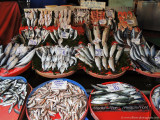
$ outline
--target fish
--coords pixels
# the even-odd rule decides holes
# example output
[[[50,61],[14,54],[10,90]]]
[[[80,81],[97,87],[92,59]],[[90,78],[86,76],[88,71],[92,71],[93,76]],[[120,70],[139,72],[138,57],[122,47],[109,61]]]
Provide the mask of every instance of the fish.
[[[128,46],[130,46],[131,48],[132,44],[131,41],[128,37],[127,40],[126,39]]]
[[[153,59],[156,53],[155,50],[155,46],[153,45],[150,50],[150,54]]]
[[[124,44],[124,42],[119,40],[116,34],[117,33],[114,33],[114,37],[115,41],[119,43],[120,44]]]
[[[108,59],[109,56],[108,51],[108,47],[106,43],[104,44],[103,45],[103,52],[106,58],[107,57]]]
[[[147,46],[146,44],[144,47],[144,51],[147,58],[148,57],[150,56],[150,50]]]
[[[95,62],[97,67],[100,72],[101,70],[101,66],[102,68],[101,64],[101,60],[99,56],[95,56]]]
[[[16,57],[15,53],[13,56],[12,54],[11,58],[10,56],[7,62],[7,65],[9,65]]]
[[[55,43],[57,43],[52,32],[50,32],[50,36]]]
[[[109,36],[110,26],[108,24],[108,26],[104,28],[102,35],[102,46],[103,46],[107,43]]]
[[[107,58],[104,56],[102,56],[102,64],[105,69],[108,70]]]
[[[74,36],[73,40],[75,40],[77,37],[77,33],[78,35],[77,30],[74,30]]]
[[[113,55],[116,49],[117,45],[115,42],[111,47],[110,52],[110,57],[113,57]]]
[[[84,24],[85,27],[85,31],[88,39],[90,43],[93,43],[92,39],[92,35],[88,24]]]
[[[17,49],[20,45],[16,43],[15,44],[12,48],[10,52],[10,56],[14,54],[15,54],[15,53]]]
[[[115,58],[115,63],[117,63],[122,54],[122,53],[124,49],[121,47],[120,47],[117,52]]]
[[[145,53],[144,50],[141,45],[138,46],[140,52],[140,56],[141,55],[145,57]]]
[[[9,55],[10,52],[12,47],[12,43],[10,42],[6,47],[4,51],[4,52],[6,56]]]
[[[115,72],[115,68],[114,61],[113,57],[110,57],[108,61],[110,69],[114,72]]]
[[[81,46],[80,48],[87,56],[90,60],[93,60],[92,56],[90,55],[89,51],[85,46]]]
[[[93,59],[95,58],[95,53],[93,45],[90,43],[88,43],[88,48],[91,54]]]

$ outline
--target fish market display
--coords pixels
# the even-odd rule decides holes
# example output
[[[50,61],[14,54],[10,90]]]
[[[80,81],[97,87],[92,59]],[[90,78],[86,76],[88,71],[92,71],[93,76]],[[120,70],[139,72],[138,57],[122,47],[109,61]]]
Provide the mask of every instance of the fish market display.
[[[88,67],[93,71],[96,69],[100,72],[104,71],[104,74],[108,72],[106,71],[111,71],[112,73],[116,72],[117,69],[116,69],[118,65],[122,64],[119,62],[121,57],[123,54],[123,52],[124,48],[119,46],[115,43],[110,47],[106,44],[103,45],[103,46],[101,44],[101,42],[94,42],[94,45],[90,43],[88,43],[88,46],[80,45],[77,47],[75,47],[75,49],[77,52],[75,55],[75,57],[82,61],[82,62],[88,66],[85,67],[89,68]],[[99,47],[101,46],[103,48]]]
[[[158,87],[153,91],[152,100],[152,101],[157,110],[159,111],[160,107],[160,87]]]
[[[20,114],[21,105],[22,106],[23,106],[25,98],[27,94],[27,83],[26,83],[21,79],[3,79],[5,80],[0,79],[0,97],[1,101],[0,106],[6,107],[4,106],[10,106],[9,111],[8,109],[8,113],[12,113],[10,112],[13,111],[18,114]]]
[[[142,110],[148,110],[149,108],[148,104],[147,103],[141,93],[136,89],[132,86],[124,83],[115,82],[117,83],[102,85],[103,84],[92,85],[92,87],[96,90],[91,93],[91,105],[93,110],[96,111],[118,111],[120,110],[125,111]],[[101,107],[103,108],[101,110],[100,106]],[[98,110],[99,107],[100,109]]]
[[[27,65],[31,60],[35,53],[35,49],[32,50],[32,47],[26,46],[24,46],[24,44],[13,43],[11,41],[4,49],[2,45],[1,44],[0,50],[1,54],[0,52],[0,66],[1,68],[5,68],[7,71],[15,67],[19,67]]]
[[[66,87],[66,89],[53,89],[52,84],[53,86],[54,81],[52,81],[39,88],[32,94],[27,103],[27,107],[30,119],[33,120],[38,120],[42,119],[47,120],[51,120],[50,117],[53,116],[54,116],[59,113],[61,120],[77,120],[81,119],[85,112],[87,107],[87,98],[83,90],[79,89],[81,88],[71,83],[67,82]]]
[[[30,27],[35,27],[38,23],[38,13],[37,9],[33,9],[29,11],[26,11],[25,13],[25,17],[27,22],[27,26],[29,27],[32,26]]]
[[[44,71],[60,71],[61,74],[68,70],[72,67],[76,65],[77,63],[77,59],[78,58],[74,57],[74,52],[73,48],[69,48],[67,45],[63,47],[64,46],[60,46],[56,45],[54,46],[49,46],[41,47],[37,48],[36,53],[39,58],[40,58],[41,62],[41,67],[43,70]],[[34,61],[37,63],[37,60]]]
[[[160,61],[159,63],[160,54],[159,49],[158,51],[154,45],[153,45],[150,47],[146,41],[144,45],[145,46],[139,45],[135,45],[137,44],[132,43],[130,51],[130,57],[132,61],[132,64],[137,68],[142,70],[143,71],[147,71],[151,73],[158,72],[160,72]]]

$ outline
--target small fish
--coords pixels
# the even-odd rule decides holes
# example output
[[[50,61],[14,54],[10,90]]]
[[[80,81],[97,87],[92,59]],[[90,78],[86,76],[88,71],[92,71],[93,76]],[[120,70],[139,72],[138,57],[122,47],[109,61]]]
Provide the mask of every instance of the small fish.
[[[103,46],[107,43],[109,36],[110,26],[108,26],[104,28],[102,36],[102,46]]]
[[[155,46],[153,45],[150,50],[150,54],[153,59],[156,53],[155,50]]]
[[[6,56],[9,55],[10,52],[12,48],[12,43],[10,42],[6,47],[4,51],[4,52]]]
[[[147,46],[146,44],[144,47],[144,51],[147,58],[148,57],[150,56],[150,50]]]
[[[145,57],[145,53],[144,50],[141,45],[138,46],[140,52],[140,56],[141,55]]]
[[[110,52],[110,57],[113,57],[113,55],[116,49],[117,45],[115,42],[111,47]]]
[[[18,58],[16,58],[18,57],[14,58],[14,60],[10,62],[11,63],[7,66],[7,70],[9,70],[15,67],[15,66],[18,62]]]
[[[117,50],[119,51],[116,53],[115,59],[115,63],[119,62],[118,61],[121,56],[124,49],[121,47]]]
[[[93,59],[95,58],[95,53],[93,45],[90,43],[88,43],[88,48],[91,54]]]
[[[109,64],[109,66],[114,73],[115,71],[114,61],[113,57],[110,57],[108,62]]]
[[[101,60],[99,56],[95,56],[95,60],[96,66],[97,66],[99,71],[101,71]]]
[[[50,32],[50,36],[55,43],[56,43],[56,41],[54,37],[53,33]]]
[[[107,58],[104,56],[102,56],[102,64],[105,69],[108,70]]]
[[[108,48],[107,44],[103,44],[103,52],[105,56],[105,57],[109,57],[108,52]]]

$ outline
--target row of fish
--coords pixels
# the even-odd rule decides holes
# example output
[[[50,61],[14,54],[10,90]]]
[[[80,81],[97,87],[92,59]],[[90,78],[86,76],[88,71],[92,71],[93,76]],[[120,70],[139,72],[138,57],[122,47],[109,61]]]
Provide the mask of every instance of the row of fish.
[[[160,87],[158,87],[153,91],[152,100],[152,101],[157,110],[159,111],[160,107]]]
[[[43,26],[45,25],[47,27],[51,25],[52,21],[52,11],[50,11],[44,10],[46,11],[42,10],[41,9],[38,21],[38,25]]]
[[[14,111],[18,114],[20,113],[21,105],[22,107],[27,94],[27,84],[21,79],[13,79],[15,80],[9,79],[3,79],[5,80],[0,79],[0,99],[2,102],[1,101],[0,106],[6,107],[4,106],[10,106],[9,110],[8,111],[10,114],[13,109],[14,109]]]
[[[6,68],[6,70],[9,70],[15,67],[18,67],[23,66],[29,63],[34,55],[35,53],[35,49],[32,50],[32,47],[26,46],[24,46],[24,44],[13,43],[11,41],[5,48],[5,50],[1,44],[0,49],[0,67],[2,68]]]
[[[59,113],[60,117],[61,120],[77,120],[81,119],[85,112],[87,107],[87,98],[83,90],[79,89],[81,88],[71,83],[67,82],[67,86],[66,89],[53,89],[52,86],[52,82],[50,82],[39,88],[32,94],[27,103],[27,111],[28,109],[30,119],[39,120],[51,120],[50,116],[54,116]]]
[[[37,18],[38,14],[38,11],[35,9],[31,9],[33,10],[27,11],[25,13],[25,17],[27,21],[27,26],[30,27],[30,26],[35,27],[38,23],[38,16]]]
[[[64,73],[65,70],[68,70],[69,67],[74,66],[77,64],[77,59],[78,58],[74,57],[74,52],[73,48],[69,48],[67,45],[63,47],[64,46],[60,46],[57,45],[53,46],[48,46],[37,48],[36,52],[40,59],[41,59],[41,63],[43,70],[43,71],[47,71],[52,70],[53,72],[56,68],[59,72],[60,71],[61,74]]]
[[[152,45],[151,49],[149,46],[147,43],[147,41],[144,46],[138,45],[137,45],[133,43],[132,44],[130,51],[130,57],[134,66],[134,67],[139,68],[144,71],[148,71],[152,73],[157,72],[159,72],[160,70],[160,64],[159,60],[160,56],[160,52],[158,49],[157,51],[154,45]]]
[[[120,90],[120,87],[119,86],[113,85],[113,89],[114,88],[116,89],[114,90],[106,84],[106,85],[99,84],[95,85],[92,85],[92,86],[95,90],[95,91],[91,93],[91,103],[93,106],[96,105],[101,105],[105,104],[109,106],[121,107],[129,105],[134,105],[145,104],[146,102],[143,97],[141,93],[132,86],[124,83],[118,83],[122,86]]]
[[[82,45],[78,45],[80,46],[76,48],[76,51],[79,52],[75,54],[75,58],[76,57],[86,64],[90,66],[91,67],[93,67],[93,63],[95,63],[99,71],[103,70],[102,69],[102,65],[105,70],[108,70],[108,65],[110,69],[114,72],[116,71],[115,67],[119,60],[122,54],[124,49],[122,49],[124,48],[119,46],[115,43],[111,46],[110,51],[108,45],[106,44],[104,44],[102,50],[100,46],[101,42],[94,42],[94,45],[90,43],[89,42],[87,47]]]

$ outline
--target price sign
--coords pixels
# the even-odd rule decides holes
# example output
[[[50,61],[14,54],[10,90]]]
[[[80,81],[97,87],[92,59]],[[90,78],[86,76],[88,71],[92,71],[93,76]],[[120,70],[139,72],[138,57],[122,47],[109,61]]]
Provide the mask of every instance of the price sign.
[[[106,22],[106,19],[101,19],[100,21],[99,19],[99,24],[106,24],[107,20]]]
[[[111,92],[120,91],[124,90],[124,88],[121,83],[118,82],[116,83],[106,85]]]
[[[95,56],[102,56],[102,49],[95,49]]]
[[[64,48],[58,48],[57,54],[60,55],[66,56],[67,54],[67,50]]]
[[[30,39],[28,45],[37,45],[37,41],[32,39]]]
[[[67,81],[59,80],[55,80],[51,82],[53,83],[52,84],[51,88],[52,90],[56,90],[65,89],[63,90],[67,89]]]
[[[134,20],[126,20],[128,24],[132,25],[133,23],[134,25]]]

